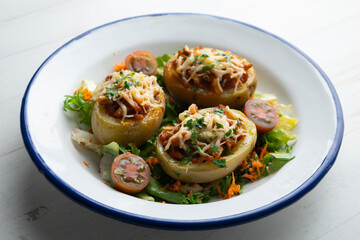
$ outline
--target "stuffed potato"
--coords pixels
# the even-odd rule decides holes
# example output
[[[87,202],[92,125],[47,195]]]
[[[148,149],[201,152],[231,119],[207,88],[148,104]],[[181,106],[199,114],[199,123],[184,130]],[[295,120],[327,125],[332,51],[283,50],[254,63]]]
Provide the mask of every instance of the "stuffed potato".
[[[216,49],[200,47],[189,49],[186,45],[183,50],[179,51],[169,59],[164,69],[164,79],[166,86],[170,92],[176,99],[188,104],[194,103],[200,106],[207,107],[216,106],[219,104],[227,105],[232,108],[236,108],[241,106],[249,99],[256,89],[257,83],[257,77],[254,69],[250,63],[228,51],[223,51]]]
[[[254,148],[257,137],[256,127],[242,112],[220,105],[214,108],[208,108],[200,110],[194,104],[189,107],[189,110],[182,113],[179,116],[180,123],[174,126],[169,126],[165,127],[157,140],[156,151],[158,160],[162,168],[167,174],[173,178],[184,182],[203,183],[216,180],[234,171]]]
[[[94,104],[91,122],[93,132],[102,144],[107,144],[114,141],[121,145],[126,145],[131,142],[139,146],[156,133],[161,123],[165,110],[165,96],[163,91],[157,82],[156,77],[144,75],[143,73],[136,73],[126,70],[115,72],[108,76],[99,84],[93,93]]]

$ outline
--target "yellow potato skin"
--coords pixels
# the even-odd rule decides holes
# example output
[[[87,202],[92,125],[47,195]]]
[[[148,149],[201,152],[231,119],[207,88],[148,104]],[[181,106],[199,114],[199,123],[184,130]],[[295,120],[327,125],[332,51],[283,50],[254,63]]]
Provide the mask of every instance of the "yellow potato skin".
[[[159,127],[162,121],[165,111],[165,97],[164,92],[161,92],[161,105],[156,108],[152,108],[142,120],[125,119],[123,120],[114,118],[108,115],[102,106],[97,102],[94,104],[92,116],[91,120],[92,128],[94,134],[102,144],[108,144],[112,142],[116,142],[120,145],[126,146],[130,143],[135,143],[138,147],[144,143],[155,134]]]
[[[225,90],[222,94],[216,94],[216,93],[200,89],[194,93],[193,87],[189,86],[185,86],[184,81],[180,78],[178,74],[172,66],[172,61],[176,60],[176,55],[175,55],[169,59],[164,68],[164,81],[166,86],[169,91],[175,98],[175,99],[187,104],[191,104],[194,103],[202,107],[211,107],[216,106],[220,104],[227,105],[231,108],[238,108],[245,104],[245,103],[253,94],[257,86],[257,76],[255,71],[253,67],[248,69],[248,79],[246,83],[239,89],[235,91],[232,89]]]
[[[232,109],[232,111],[240,115],[242,120],[244,120],[247,133],[245,137],[238,142],[237,146],[232,149],[234,154],[221,158],[226,160],[227,168],[218,168],[212,162],[198,163],[190,163],[180,166],[178,161],[174,159],[166,152],[165,152],[162,144],[158,137],[156,145],[156,154],[161,167],[168,175],[175,179],[183,182],[202,183],[210,182],[221,178],[234,171],[251,152],[255,146],[257,136],[256,127],[252,121],[251,121],[240,111]],[[208,109],[204,109],[199,111],[200,112]]]

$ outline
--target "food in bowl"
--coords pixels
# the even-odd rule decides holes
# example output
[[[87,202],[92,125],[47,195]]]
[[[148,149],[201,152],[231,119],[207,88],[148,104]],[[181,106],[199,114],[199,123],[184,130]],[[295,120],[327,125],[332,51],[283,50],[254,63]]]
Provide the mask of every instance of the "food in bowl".
[[[214,198],[227,199],[242,193],[245,184],[253,182],[279,170],[282,166],[294,158],[291,152],[297,136],[292,132],[298,121],[289,116],[287,110],[291,107],[277,103],[276,95],[270,94],[262,94],[254,91],[257,82],[256,75],[252,76],[252,83],[248,82],[250,74],[241,86],[246,86],[243,103],[236,102],[235,106],[222,101],[228,90],[234,93],[239,86],[234,79],[230,85],[220,82],[222,92],[205,84],[204,88],[218,97],[213,101],[207,101],[210,107],[205,108],[190,95],[190,100],[186,96],[186,101],[171,91],[171,86],[166,78],[168,68],[180,53],[176,52],[172,58],[166,54],[156,58],[157,70],[155,74],[149,73],[145,74],[141,71],[151,70],[155,61],[140,59],[132,62],[136,69],[123,62],[114,66],[115,71],[98,84],[85,81],[74,94],[65,96],[64,109],[77,112],[81,129],[75,128],[72,132],[73,141],[95,152],[100,156],[99,177],[110,186],[120,191],[146,200],[166,203],[185,204],[197,204],[207,202]],[[254,71],[252,65],[228,52],[209,48],[198,47],[193,49],[212,51],[231,63],[233,57],[242,61],[243,66],[247,65],[247,70]],[[131,59],[140,53],[149,56],[145,51],[135,51],[125,59]],[[196,60],[212,58],[200,55]],[[185,46],[181,53],[191,50]],[[230,74],[224,79],[232,79]],[[182,91],[184,96],[190,92]],[[205,69],[208,71],[216,66]],[[246,105],[244,109],[238,106]]]
[[[214,181],[223,177],[235,170],[252,151],[256,143],[257,135],[255,125],[241,111],[232,109],[227,106],[220,105],[216,107],[198,110],[197,105],[193,104],[185,111],[179,115],[179,123],[172,126],[165,126],[162,131],[157,140],[156,151],[159,162],[163,170],[171,177],[182,182],[203,183]]]
[[[157,82],[156,77],[143,74],[142,72],[138,73],[128,70],[120,70],[122,71],[112,73],[99,83],[93,93],[93,111],[91,121],[92,131],[99,141],[103,144],[108,144],[112,142],[116,142],[120,145],[127,145],[130,141],[139,146],[154,135],[161,123],[165,110],[165,97],[164,92]]]

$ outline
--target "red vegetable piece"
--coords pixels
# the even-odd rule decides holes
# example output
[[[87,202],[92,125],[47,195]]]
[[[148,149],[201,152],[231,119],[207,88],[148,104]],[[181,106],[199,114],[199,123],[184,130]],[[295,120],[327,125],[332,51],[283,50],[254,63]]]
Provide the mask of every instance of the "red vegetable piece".
[[[259,99],[254,98],[247,101],[244,108],[244,114],[252,121],[253,121],[256,126],[258,133],[265,133],[272,130],[278,124],[279,120],[279,116],[278,112],[274,106],[265,100]]]

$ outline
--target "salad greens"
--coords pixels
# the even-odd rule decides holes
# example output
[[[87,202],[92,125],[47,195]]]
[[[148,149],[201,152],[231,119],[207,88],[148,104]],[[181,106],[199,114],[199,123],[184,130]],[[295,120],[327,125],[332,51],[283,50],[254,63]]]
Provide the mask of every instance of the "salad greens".
[[[260,98],[273,104],[279,112],[279,123],[274,129],[264,134],[258,134],[258,140],[254,150],[233,173],[211,183],[190,186],[188,183],[182,184],[167,175],[156,161],[151,165],[149,161],[156,158],[156,154],[155,150],[157,137],[161,132],[163,127],[167,125],[172,125],[178,122],[178,114],[184,111],[188,107],[173,100],[166,88],[162,74],[166,63],[171,57],[166,54],[157,58],[158,70],[155,75],[160,86],[162,86],[166,94],[165,113],[160,127],[154,136],[145,142],[142,146],[138,147],[133,143],[129,143],[128,146],[120,146],[116,143],[112,143],[103,146],[102,151],[103,157],[101,161],[100,168],[104,172],[101,176],[112,185],[109,175],[111,164],[114,158],[120,153],[125,153],[129,152],[133,154],[138,155],[148,162],[151,168],[151,176],[150,181],[146,188],[135,196],[145,200],[165,202],[179,204],[196,204],[208,202],[212,197],[217,196],[221,198],[228,198],[234,195],[238,195],[242,193],[244,185],[266,176],[277,171],[295,157],[291,155],[292,146],[295,142],[297,137],[292,131],[298,121],[283,113],[282,109],[289,110],[289,106],[278,104],[276,96],[272,94],[263,94],[256,92],[254,98]],[[82,86],[72,95],[66,95],[65,97],[63,109],[77,112],[80,123],[85,125],[91,128],[91,116],[92,112],[91,91],[95,89],[96,85],[90,82],[83,82]],[[208,124],[202,119],[197,119],[196,121],[192,120],[187,123],[190,129],[200,129]],[[191,160],[190,147],[197,147],[200,154],[207,154],[198,146],[191,144],[180,165],[188,164]],[[226,168],[226,161],[223,159],[217,159],[212,163],[220,168]],[[221,147],[212,144],[210,148],[211,153],[217,153]],[[214,113],[220,116],[224,115],[224,109],[219,109]],[[192,131],[192,140],[196,142],[197,136],[197,131]],[[117,93],[107,90],[109,99]],[[223,128],[222,124],[216,123],[217,128]],[[231,130],[225,134],[230,136],[233,132]],[[234,153],[227,151],[229,155]],[[171,188],[171,186],[177,186],[177,188]]]

